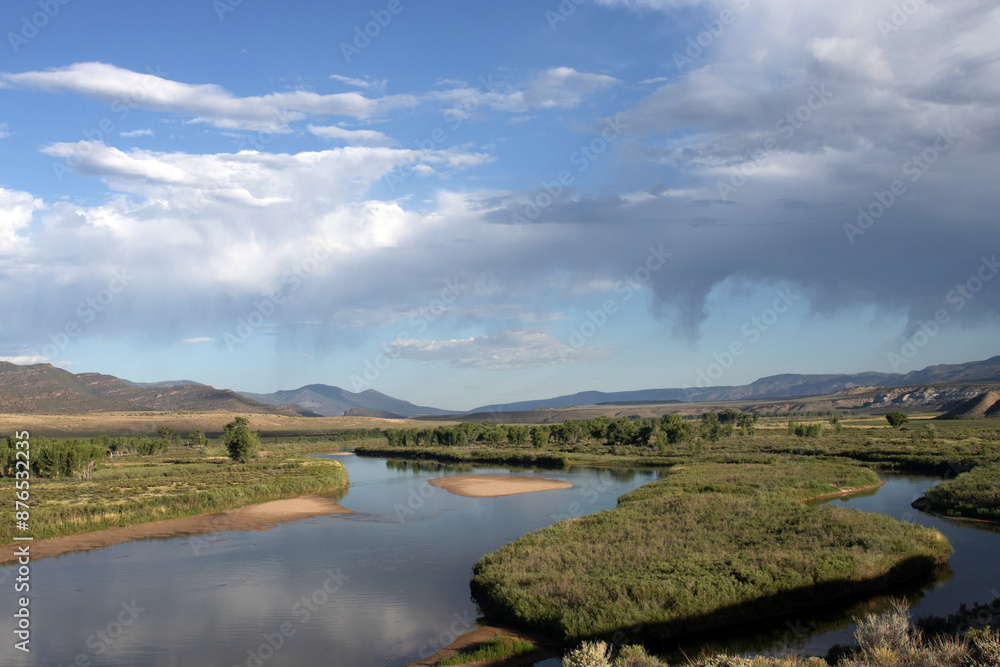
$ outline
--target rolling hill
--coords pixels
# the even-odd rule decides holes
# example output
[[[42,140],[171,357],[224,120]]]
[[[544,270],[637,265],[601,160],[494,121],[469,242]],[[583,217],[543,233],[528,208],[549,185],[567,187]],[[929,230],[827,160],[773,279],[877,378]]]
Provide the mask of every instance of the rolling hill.
[[[985,417],[1000,417],[1000,391],[988,391],[961,403],[941,416],[937,419],[977,419]]]
[[[290,406],[278,406],[261,404],[230,390],[222,390],[200,384],[153,383],[145,385],[124,381],[114,376],[95,373],[74,374],[49,364],[17,365],[7,362],[0,362],[0,412],[28,414],[70,414],[96,412],[150,410],[163,411],[212,411],[249,412],[294,415],[304,413],[301,409]]]

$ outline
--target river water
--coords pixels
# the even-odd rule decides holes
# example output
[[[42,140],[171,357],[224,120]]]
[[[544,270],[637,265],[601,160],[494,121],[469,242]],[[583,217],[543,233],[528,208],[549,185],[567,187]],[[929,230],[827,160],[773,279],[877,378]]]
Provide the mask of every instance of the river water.
[[[481,556],[526,533],[567,518],[613,508],[618,496],[659,477],[656,471],[593,469],[536,472],[489,468],[449,467],[351,456],[338,458],[347,466],[352,486],[340,502],[356,514],[318,517],[286,524],[265,531],[223,532],[206,536],[137,541],[93,551],[40,560],[31,564],[31,654],[13,650],[14,566],[0,567],[0,663],[6,666],[253,667],[341,667],[396,666],[426,657],[474,626],[477,609],[468,592],[472,566]],[[951,613],[962,602],[989,601],[1000,588],[995,564],[1000,561],[1000,533],[991,526],[937,518],[914,511],[909,504],[937,479],[889,475],[887,485],[872,495],[835,502],[939,528],[956,546],[950,569],[931,581],[894,592],[911,596],[917,615]],[[824,653],[831,645],[851,640],[850,615],[886,604],[877,598],[862,604],[777,620],[747,630],[730,632],[721,646],[699,637],[684,650],[716,649],[735,651]],[[531,474],[573,482],[574,488],[496,498],[464,498],[427,484],[427,480],[446,474]]]
[[[472,565],[485,554],[522,535],[562,519],[613,508],[618,496],[659,477],[654,471],[581,469],[539,472],[467,467],[460,469],[352,456],[340,457],[348,470],[352,486],[340,502],[356,514],[318,517],[281,525],[266,531],[224,532],[207,536],[136,541],[99,550],[39,560],[30,565],[31,654],[13,650],[14,566],[0,567],[0,665],[58,667],[65,665],[185,667],[342,667],[395,666],[426,657],[474,627],[477,610],[468,590]],[[574,488],[495,498],[465,498],[426,484],[430,478],[469,473],[534,475],[570,481]]]

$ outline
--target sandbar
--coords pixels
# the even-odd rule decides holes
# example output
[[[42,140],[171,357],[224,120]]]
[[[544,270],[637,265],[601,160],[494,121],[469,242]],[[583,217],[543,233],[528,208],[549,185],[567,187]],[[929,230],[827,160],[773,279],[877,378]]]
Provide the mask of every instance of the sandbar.
[[[79,551],[87,551],[143,538],[160,538],[227,531],[266,530],[279,524],[317,516],[333,514],[349,514],[354,513],[330,498],[314,494],[293,498],[266,502],[214,513],[151,522],[13,544],[0,545],[0,563],[16,560],[15,550],[24,545],[30,545],[30,556],[32,560]]]
[[[429,480],[430,485],[447,490],[453,494],[466,497],[496,497],[549,490],[570,488],[574,486],[569,482],[547,478],[503,475],[463,475],[438,478]]]

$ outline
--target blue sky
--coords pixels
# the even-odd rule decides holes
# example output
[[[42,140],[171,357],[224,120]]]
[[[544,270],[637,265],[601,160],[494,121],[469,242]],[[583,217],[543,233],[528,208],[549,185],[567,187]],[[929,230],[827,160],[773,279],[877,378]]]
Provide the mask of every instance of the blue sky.
[[[997,354],[1000,139],[1000,8],[978,1],[799,3],[783,0],[595,0],[476,2],[261,3],[205,0],[96,6],[76,0],[9,1],[0,12],[0,301],[0,358],[147,381],[184,378],[239,390],[266,392],[320,382],[356,391],[373,389],[421,404],[457,409],[582,391],[739,384],[776,373],[899,372]]]

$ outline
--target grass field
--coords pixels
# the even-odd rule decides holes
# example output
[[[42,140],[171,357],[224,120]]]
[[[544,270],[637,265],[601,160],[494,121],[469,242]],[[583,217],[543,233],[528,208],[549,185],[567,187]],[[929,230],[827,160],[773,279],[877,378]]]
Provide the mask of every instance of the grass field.
[[[523,639],[497,634],[494,638],[483,641],[474,649],[443,660],[437,663],[438,667],[447,667],[475,663],[499,661],[532,653],[538,648],[532,643]]]
[[[948,559],[952,548],[940,533],[887,517],[826,505],[805,504],[802,500],[848,489],[869,487],[879,482],[873,472],[853,464],[794,459],[762,464],[695,463],[678,468],[666,478],[620,497],[617,509],[559,523],[523,537],[484,557],[474,568],[473,591],[486,610],[498,620],[536,629],[564,640],[609,636],[619,630],[640,627],[645,636],[656,639],[817,605],[925,574]]]
[[[256,503],[314,493],[328,493],[347,488],[348,474],[339,462],[303,457],[287,452],[275,451],[245,465],[232,463],[220,444],[202,448],[177,447],[166,453],[151,456],[125,455],[106,459],[88,481],[72,478],[50,479],[31,479],[31,532],[36,539],[221,511]],[[0,479],[0,509],[10,515],[14,510],[14,478]],[[11,543],[14,536],[13,521],[0,523],[0,543]]]
[[[224,425],[233,419],[233,412],[151,412],[94,413],[63,415],[40,415],[0,414],[0,434],[7,435],[17,431],[27,430],[32,434],[58,438],[130,435],[145,434],[154,436],[158,427],[166,426],[181,434],[186,434],[194,430],[203,430],[211,437],[217,437],[222,433]],[[267,414],[243,414],[249,419],[251,430],[258,431],[265,437],[326,434],[357,429],[426,427],[427,423],[413,420],[390,420],[362,417],[308,417]]]

